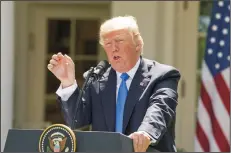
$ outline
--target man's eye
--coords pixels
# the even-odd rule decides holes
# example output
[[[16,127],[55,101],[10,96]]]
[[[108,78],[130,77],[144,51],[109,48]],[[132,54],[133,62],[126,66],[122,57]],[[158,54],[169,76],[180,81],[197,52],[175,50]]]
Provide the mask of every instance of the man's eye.
[[[110,45],[112,43],[110,42],[106,42],[105,45]]]
[[[117,42],[123,42],[125,40],[123,39],[118,39]]]

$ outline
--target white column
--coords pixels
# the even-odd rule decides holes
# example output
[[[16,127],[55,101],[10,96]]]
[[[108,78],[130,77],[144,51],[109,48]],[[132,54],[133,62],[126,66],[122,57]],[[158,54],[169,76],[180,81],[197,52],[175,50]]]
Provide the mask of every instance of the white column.
[[[12,128],[13,114],[13,96],[14,98],[13,89],[14,83],[13,79],[14,73],[14,2],[12,1],[1,1],[1,151],[3,151],[7,134],[9,129]]]
[[[163,20],[162,27],[162,39],[160,44],[161,48],[161,52],[163,52],[161,60],[163,63],[176,66],[174,60],[175,60],[175,56],[176,50],[175,51],[176,45],[177,35],[176,26],[177,20],[176,7],[176,2],[172,1],[168,1],[170,2],[162,2],[161,12],[166,12],[161,14]]]

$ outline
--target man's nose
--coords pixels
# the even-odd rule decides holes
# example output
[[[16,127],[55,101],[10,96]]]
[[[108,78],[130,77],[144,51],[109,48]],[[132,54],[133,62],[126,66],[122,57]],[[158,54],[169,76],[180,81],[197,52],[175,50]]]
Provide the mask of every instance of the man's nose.
[[[112,43],[112,49],[113,53],[114,51],[118,51],[118,46],[116,42],[114,40]]]

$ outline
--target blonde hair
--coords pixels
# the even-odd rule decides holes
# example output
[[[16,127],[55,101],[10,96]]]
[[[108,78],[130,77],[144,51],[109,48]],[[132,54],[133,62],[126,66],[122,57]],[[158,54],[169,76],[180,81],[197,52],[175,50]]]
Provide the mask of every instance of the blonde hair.
[[[101,24],[100,28],[99,37],[99,43],[103,46],[104,43],[103,36],[108,33],[114,31],[124,29],[128,29],[131,34],[133,40],[133,36],[138,36],[138,41],[140,41],[141,45],[141,53],[143,52],[143,48],[144,42],[143,44],[143,39],[140,34],[138,25],[137,24],[136,18],[132,16],[129,16],[125,15],[127,16],[122,16],[114,17],[110,19],[105,21],[105,22]]]

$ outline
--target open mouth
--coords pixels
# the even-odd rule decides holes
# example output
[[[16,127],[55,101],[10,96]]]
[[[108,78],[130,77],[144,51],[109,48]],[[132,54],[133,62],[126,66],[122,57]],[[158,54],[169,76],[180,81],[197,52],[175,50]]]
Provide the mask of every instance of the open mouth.
[[[120,58],[120,56],[113,56],[114,61],[115,60],[119,60]]]

